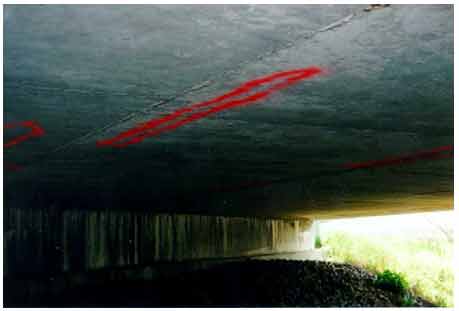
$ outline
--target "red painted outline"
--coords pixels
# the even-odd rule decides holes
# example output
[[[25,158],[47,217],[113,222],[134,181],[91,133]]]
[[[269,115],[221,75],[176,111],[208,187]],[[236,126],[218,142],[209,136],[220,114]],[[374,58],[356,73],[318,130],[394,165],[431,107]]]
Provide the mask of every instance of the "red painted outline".
[[[349,172],[361,169],[371,169],[389,166],[398,166],[413,163],[420,160],[436,160],[448,158],[452,158],[454,149],[453,145],[446,146],[443,146],[402,156],[384,158],[384,159],[361,162],[351,162],[339,166],[340,169],[329,172],[325,172],[324,174],[330,173],[333,175]],[[219,186],[208,189],[212,192],[232,192],[257,188],[264,188],[272,185],[278,183],[291,182],[298,179],[303,179],[303,177],[299,177],[295,178],[283,178],[275,180],[254,181],[231,185],[225,186]]]
[[[23,168],[21,166],[14,163],[9,162],[5,161],[3,161],[5,171],[17,171],[21,169]]]
[[[246,82],[229,92],[210,100],[194,104],[178,109],[167,115],[141,124],[110,139],[98,141],[97,146],[107,146],[122,147],[141,142],[145,138],[158,135],[164,132],[174,130],[186,124],[221,111],[251,104],[266,98],[272,94],[302,80],[307,79],[325,72],[317,66],[299,69],[279,72]],[[448,145],[401,156],[361,162],[352,162],[341,165],[339,171],[346,170],[368,169],[389,166],[409,164],[419,160],[433,160],[451,158],[454,150],[453,145]],[[4,148],[12,147],[31,138],[43,136],[45,132],[35,121],[20,121],[22,122],[8,123],[4,124],[4,130],[19,127],[25,127],[30,128],[30,132],[17,137],[4,144]],[[260,181],[247,183],[229,187],[229,189],[264,187],[280,181]],[[238,97],[274,81],[274,84],[263,90],[244,97]],[[4,169],[14,171],[21,169],[19,165],[12,163],[4,162]],[[207,110],[195,112],[197,110],[208,107]]]
[[[452,152],[454,151],[453,145],[448,145],[422,151],[407,155],[395,157],[390,157],[379,160],[374,160],[363,162],[355,162],[347,163],[342,166],[343,168],[352,170],[359,169],[364,169],[397,165],[401,165],[411,163],[419,160],[448,158],[453,156]]]
[[[141,124],[110,139],[97,141],[97,146],[102,147],[102,146],[125,147],[132,144],[138,143],[149,137],[156,136],[164,132],[174,130],[186,124],[216,113],[221,111],[251,104],[266,98],[276,92],[302,80],[310,78],[324,72],[320,67],[310,67],[294,70],[278,72],[253,80],[247,82],[227,93],[204,102],[196,103],[186,107],[181,108],[163,117],[157,118]],[[241,98],[234,99],[266,84],[275,82],[275,84],[263,90]],[[206,110],[197,112],[194,111],[205,107],[211,107]]]
[[[28,121],[24,121],[9,123],[4,123],[4,129],[10,129],[19,127],[23,127],[30,128],[30,131],[27,133],[16,137],[12,139],[8,142],[4,144],[4,148],[9,148],[14,146],[34,137],[39,137],[44,135],[45,131],[41,128],[39,124],[33,121],[26,120]],[[4,161],[4,169],[7,171],[17,171],[21,169],[21,166],[14,163]]]
[[[4,144],[4,148],[8,148],[18,144],[27,140],[34,137],[38,137],[42,136],[46,133],[45,132],[36,122],[32,121],[19,121],[21,122],[8,123],[4,124],[4,129],[8,129],[20,127],[25,127],[30,128],[30,132],[27,133],[14,138],[8,142]]]

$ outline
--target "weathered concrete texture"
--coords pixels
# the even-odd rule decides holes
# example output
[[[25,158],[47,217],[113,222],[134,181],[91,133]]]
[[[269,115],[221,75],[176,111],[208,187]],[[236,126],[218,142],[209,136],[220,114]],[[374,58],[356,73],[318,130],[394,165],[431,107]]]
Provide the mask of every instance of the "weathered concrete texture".
[[[82,272],[94,269],[148,265],[160,261],[180,261],[193,259],[224,258],[302,251],[312,247],[313,234],[307,234],[312,222],[308,220],[288,220],[186,215],[160,215],[144,212],[134,212],[110,210],[85,210],[50,208],[36,209],[6,208],[4,212],[4,274],[11,277],[22,276],[27,278],[34,274],[36,277],[57,275],[64,272]]]
[[[80,208],[134,209],[143,206],[158,214],[163,213],[285,218],[314,217],[347,217],[389,212],[396,213],[452,208],[453,186],[453,159],[425,160],[410,164],[342,172],[342,165],[404,156],[453,144],[454,13],[451,5],[396,5],[366,13],[364,5],[349,5],[139,6],[6,6],[4,12],[4,122],[34,120],[42,126],[46,135],[5,150],[5,160],[22,167],[5,173],[4,181],[12,206],[18,207],[17,197],[34,198],[37,193],[47,195],[62,206],[73,204]],[[243,83],[271,73],[310,66],[325,68],[328,73],[287,88],[256,104],[223,111],[124,149],[98,148],[95,142],[113,137],[124,131],[194,103],[206,101],[226,93]],[[13,129],[4,133],[6,142],[18,135]],[[106,194],[100,203],[93,198]],[[81,196],[76,205],[75,196]]]

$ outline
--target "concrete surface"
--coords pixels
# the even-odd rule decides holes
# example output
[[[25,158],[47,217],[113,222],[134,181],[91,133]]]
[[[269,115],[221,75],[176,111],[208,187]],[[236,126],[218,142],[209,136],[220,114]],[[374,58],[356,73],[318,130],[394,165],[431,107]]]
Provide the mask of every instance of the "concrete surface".
[[[413,164],[342,173],[339,168],[343,163],[365,161],[407,154],[453,144],[453,11],[451,5],[395,5],[370,12],[363,12],[365,5],[191,6],[24,6],[6,5],[4,12],[4,122],[35,120],[45,129],[46,135],[5,150],[5,160],[20,165],[20,171],[5,171],[5,206],[31,206],[40,196],[42,205],[75,206],[80,209],[95,208],[141,209],[157,213],[173,213],[294,218],[303,217],[327,218],[446,209],[452,209],[453,185],[453,158],[419,161]],[[96,148],[96,140],[111,137],[135,125],[189,104],[212,98],[261,75],[312,65],[327,68],[328,74],[292,86],[255,105],[225,111],[124,149]],[[6,140],[18,134],[13,130],[3,132]],[[214,191],[233,188],[238,191]]]
[[[90,284],[105,284],[112,281],[131,280],[153,280],[162,276],[168,277],[199,269],[205,269],[218,264],[255,258],[267,259],[282,258],[316,258],[317,254],[313,252],[315,232],[312,228],[312,221],[304,219],[298,220],[265,219],[188,215],[161,215],[143,212],[119,211],[108,209],[104,211],[77,209],[65,210],[53,208],[7,208],[4,213],[4,240],[3,244],[4,264],[3,268],[5,289],[4,294],[6,306],[34,306],[46,295],[58,295],[64,290],[78,286],[86,286]]]
[[[145,266],[156,262],[204,259],[218,259],[303,251],[312,249],[315,235],[311,229],[312,221],[305,219],[297,220],[264,219],[233,217],[223,217],[192,215],[160,215],[143,212],[104,210],[65,210],[53,208],[9,209],[4,211],[4,275],[8,277],[34,276],[41,278],[61,274],[65,272],[83,272],[98,269],[113,269],[134,266]]]

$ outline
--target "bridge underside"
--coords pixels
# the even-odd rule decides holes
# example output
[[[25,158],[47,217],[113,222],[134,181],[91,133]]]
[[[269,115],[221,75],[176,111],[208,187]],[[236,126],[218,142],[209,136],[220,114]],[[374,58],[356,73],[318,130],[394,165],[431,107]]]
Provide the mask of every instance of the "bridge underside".
[[[6,202],[22,199],[37,200],[36,195],[86,208],[145,209],[149,211],[245,216],[250,215],[282,217],[339,216],[452,208],[453,161],[451,156],[414,157],[409,161],[402,161],[407,157],[453,144],[453,9],[449,6],[393,6],[369,12],[364,11],[365,6],[257,6],[153,6],[7,6],[5,10],[4,121],[10,123],[32,120],[44,130],[44,134],[5,149],[5,190]],[[97,145],[145,122],[227,93],[246,82],[277,72],[318,66],[323,72],[283,88],[256,102],[223,110],[123,148]],[[396,157],[403,160],[349,170],[344,169],[346,164],[378,161]],[[5,141],[10,141],[29,128],[5,129]],[[273,81],[257,89],[272,87]]]

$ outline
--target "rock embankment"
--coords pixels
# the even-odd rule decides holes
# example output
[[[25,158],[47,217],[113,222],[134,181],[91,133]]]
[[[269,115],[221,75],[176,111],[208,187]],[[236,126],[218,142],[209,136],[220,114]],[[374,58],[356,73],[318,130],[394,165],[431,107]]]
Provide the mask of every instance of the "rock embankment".
[[[361,268],[351,265],[317,261],[271,260],[247,260],[247,261],[224,264],[205,270],[196,271],[184,274],[179,277],[159,279],[155,281],[144,281],[111,283],[95,286],[86,286],[64,294],[55,303],[71,306],[156,307],[196,307],[203,306],[226,307],[399,307],[405,305],[402,294],[379,288],[374,284],[375,275]],[[413,297],[410,301],[411,306],[434,306],[418,297]]]

